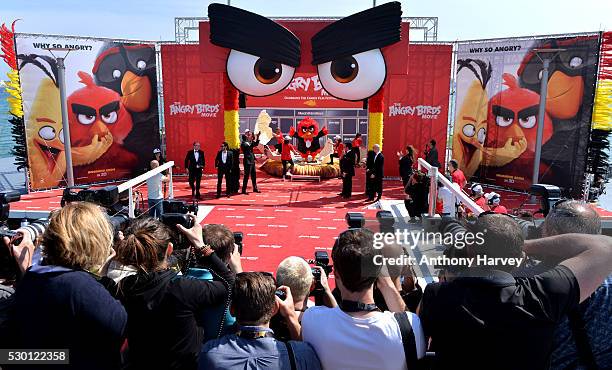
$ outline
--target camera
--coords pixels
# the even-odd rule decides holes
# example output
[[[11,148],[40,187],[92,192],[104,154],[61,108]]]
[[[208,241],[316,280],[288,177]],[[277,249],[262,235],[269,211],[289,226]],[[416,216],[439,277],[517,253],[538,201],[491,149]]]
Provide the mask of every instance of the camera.
[[[286,293],[284,291],[280,290],[276,290],[275,293],[276,296],[280,298],[280,299],[284,301],[287,297]]]
[[[62,195],[61,204],[62,207],[71,202],[80,201],[93,203],[106,208],[113,208],[116,204],[120,202],[120,194],[118,190],[118,186],[108,186],[98,189],[92,189],[87,186],[74,186],[65,188]]]
[[[175,225],[179,224],[187,229],[188,229],[194,226],[193,219],[188,215],[184,213],[165,213],[161,215],[160,221],[174,231],[176,235],[175,244],[175,249],[184,249],[189,248],[190,244],[189,240],[181,233]]]
[[[320,270],[314,267],[311,267],[311,271],[315,282],[315,287],[309,295],[315,297],[315,305],[323,305],[323,297],[324,289],[321,283],[321,275]],[[333,270],[333,266],[329,264],[329,256],[327,251],[315,251],[315,256],[314,260],[308,260],[308,264],[309,263],[322,268],[326,275],[329,276]]]
[[[243,253],[243,232],[235,232],[233,233],[234,239],[234,243],[239,246],[238,247],[239,254],[242,255]]]
[[[187,204],[187,202],[179,200],[164,200],[162,203],[163,213],[168,213],[185,214],[190,212],[197,215],[198,209],[198,204],[194,202],[191,204]]]

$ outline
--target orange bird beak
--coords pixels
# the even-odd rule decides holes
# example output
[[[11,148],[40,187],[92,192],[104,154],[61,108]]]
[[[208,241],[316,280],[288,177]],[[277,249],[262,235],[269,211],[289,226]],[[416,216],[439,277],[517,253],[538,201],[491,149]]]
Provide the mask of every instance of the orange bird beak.
[[[546,109],[553,118],[568,119],[574,117],[577,113],[580,107],[584,91],[584,86],[582,76],[569,76],[559,71],[555,71],[548,82]]]
[[[122,95],[123,96],[122,100],[127,109],[132,112],[143,112],[149,108],[152,92],[151,85],[148,77],[144,76],[140,77],[130,71],[127,71],[123,78],[121,85]]]

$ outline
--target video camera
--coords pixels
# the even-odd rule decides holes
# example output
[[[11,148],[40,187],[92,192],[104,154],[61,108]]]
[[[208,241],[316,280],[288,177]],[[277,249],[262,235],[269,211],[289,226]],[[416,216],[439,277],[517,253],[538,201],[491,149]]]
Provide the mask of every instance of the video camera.
[[[97,189],[92,189],[88,186],[75,186],[65,188],[62,195],[61,204],[62,207],[69,203],[78,201],[85,202],[89,202],[100,206],[106,209],[107,214],[109,217],[109,221],[113,227],[115,234],[123,228],[129,220],[128,208],[121,203],[128,202],[127,193],[119,193],[117,186],[113,185]]]
[[[161,203],[164,211],[159,220],[171,229],[175,231],[176,236],[175,245],[175,249],[184,249],[189,248],[190,244],[186,237],[177,229],[176,225],[178,224],[188,229],[194,226],[193,221],[188,215],[189,212],[197,215],[198,210],[198,206],[195,202],[191,204],[180,200],[165,200]]]

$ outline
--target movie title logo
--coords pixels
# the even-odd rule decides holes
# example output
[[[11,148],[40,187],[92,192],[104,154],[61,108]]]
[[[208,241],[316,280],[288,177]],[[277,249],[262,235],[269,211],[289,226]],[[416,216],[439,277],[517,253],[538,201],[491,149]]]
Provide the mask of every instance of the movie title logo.
[[[437,119],[439,114],[441,113],[441,106],[431,106],[421,105],[413,106],[409,105],[403,106],[399,103],[395,103],[389,107],[389,117],[402,116],[416,116],[422,119]]]
[[[220,110],[220,104],[213,104],[215,105],[207,104],[192,104],[194,105],[183,104],[180,102],[175,102],[169,106],[170,110],[170,115],[189,114],[196,114],[202,117],[216,117]]]
[[[317,75],[309,77],[301,77],[301,76],[293,78],[292,82],[288,85],[287,89],[295,92],[299,90],[306,92],[312,91],[315,92],[320,92],[321,95],[324,96],[328,95],[321,84]]]

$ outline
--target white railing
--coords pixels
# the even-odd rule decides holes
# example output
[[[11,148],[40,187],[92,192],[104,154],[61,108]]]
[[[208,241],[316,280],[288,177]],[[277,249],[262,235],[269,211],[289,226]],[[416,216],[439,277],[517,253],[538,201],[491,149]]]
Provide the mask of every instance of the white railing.
[[[173,199],[173,187],[172,168],[174,165],[174,161],[170,161],[163,164],[158,167],[147,172],[139,176],[125,182],[117,186],[119,193],[128,190],[129,203],[128,210],[128,215],[131,219],[135,217],[135,208],[133,196],[133,188],[138,185],[144,182],[152,176],[162,172],[168,170],[169,181],[168,184],[168,199]]]
[[[459,190],[453,186],[451,182],[444,176],[439,176],[438,169],[437,167],[431,165],[422,158],[418,158],[418,169],[425,168],[428,172],[430,179],[429,208],[429,215],[432,216],[436,214],[435,210],[437,195],[437,182],[440,181],[446,188],[450,190],[453,195],[477,216],[484,211],[481,207],[476,204],[468,195],[461,190]]]

